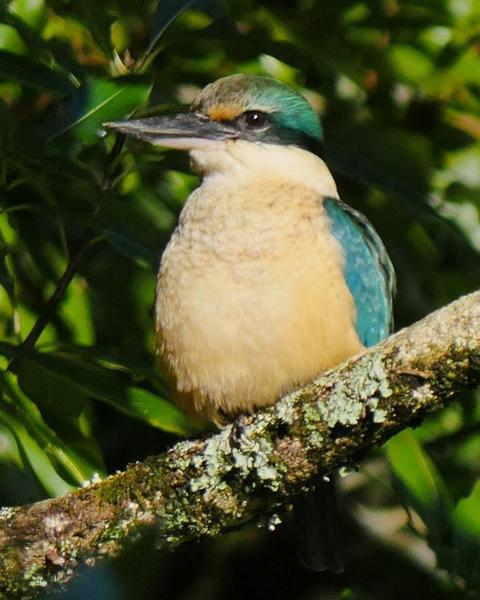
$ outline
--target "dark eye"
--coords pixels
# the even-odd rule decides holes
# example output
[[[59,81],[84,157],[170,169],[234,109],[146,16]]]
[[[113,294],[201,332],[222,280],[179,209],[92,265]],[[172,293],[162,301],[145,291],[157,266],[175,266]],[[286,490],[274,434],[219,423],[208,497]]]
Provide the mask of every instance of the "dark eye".
[[[247,111],[243,113],[242,117],[245,123],[249,128],[256,129],[262,128],[266,125],[268,121],[268,117],[266,113],[261,111],[251,110],[252,111]]]

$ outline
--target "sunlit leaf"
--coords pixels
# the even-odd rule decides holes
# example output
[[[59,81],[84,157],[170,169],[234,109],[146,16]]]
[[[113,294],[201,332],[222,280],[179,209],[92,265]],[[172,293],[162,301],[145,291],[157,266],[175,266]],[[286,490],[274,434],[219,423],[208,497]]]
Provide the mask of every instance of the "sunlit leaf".
[[[10,0],[8,8],[13,15],[17,15],[30,26],[35,28],[39,26],[45,14],[45,0]]]
[[[29,49],[39,50],[45,52],[49,52],[49,46],[31,26],[20,16],[8,10],[4,6],[3,12],[0,7],[0,19],[7,25],[14,29]]]
[[[76,276],[71,283],[66,293],[58,314],[61,319],[69,326],[72,331],[72,338],[78,344],[91,345],[94,341],[94,326],[92,321],[91,308],[91,299],[89,295],[89,289],[84,279]]]
[[[0,411],[0,492],[2,499],[2,504],[8,506],[20,505],[35,501],[42,497],[47,493],[32,469],[25,452],[10,428],[4,423]]]
[[[114,407],[128,415],[133,417],[142,419],[153,426],[166,431],[180,435],[185,435],[192,432],[192,428],[183,415],[172,403],[143,388],[130,386],[123,397],[119,396],[112,398],[110,402]]]
[[[458,84],[472,83],[478,85],[480,82],[480,74],[478,53],[475,47],[468,47],[462,54],[457,61],[448,72],[448,76],[454,80]]]
[[[27,56],[20,55],[10,52],[4,50],[0,50],[0,77],[10,80],[17,81],[27,86],[46,91],[56,95],[64,96],[75,89],[74,85],[64,73],[52,69],[44,64],[34,60]]]
[[[50,140],[67,131],[74,130],[75,134],[85,143],[91,143],[98,141],[102,128],[103,123],[111,120],[127,118],[133,110],[142,105],[148,99],[152,85],[130,78],[110,80],[91,78],[71,95],[61,109],[56,122],[51,133]]]
[[[434,69],[434,65],[430,58],[424,53],[409,45],[395,45],[390,50],[389,57],[393,68],[400,79],[408,82],[417,83],[430,75]]]
[[[386,444],[387,457],[400,492],[406,503],[412,506],[418,513],[427,526],[430,539],[435,543],[441,543],[450,532],[452,523],[452,512],[451,501],[445,484],[436,468],[420,444],[415,438],[412,431],[407,429],[398,434]]]
[[[26,396],[16,383],[14,377],[6,372],[1,379],[5,390],[5,395],[10,398],[12,410],[9,412],[15,412],[15,417],[20,419],[30,435],[44,451],[49,458],[52,464],[62,478],[72,484],[80,485],[85,481],[90,479],[94,474],[102,471],[102,467],[97,459],[93,457],[95,450],[95,445],[85,445],[77,448],[61,439],[57,434],[45,421],[42,415],[32,400]],[[28,378],[27,389],[43,384],[44,386],[45,381],[33,362],[22,362],[19,366],[19,371],[23,377]],[[68,397],[63,401],[68,402]],[[64,392],[68,394],[68,389]],[[41,390],[44,395],[45,390]],[[9,408],[5,407],[5,411]]]
[[[456,572],[467,580],[471,589],[478,589],[480,582],[480,481],[477,481],[470,495],[460,500],[456,506],[453,514],[454,526],[454,536],[455,568]]]
[[[51,377],[50,373],[33,360],[22,360],[17,364],[18,382],[22,389],[35,404],[31,404],[25,398],[23,401],[30,415],[36,414],[38,409],[45,424],[59,437],[66,450],[73,458],[75,464],[66,463],[68,474],[74,483],[78,484],[88,479],[95,473],[104,473],[104,466],[102,458],[93,434],[91,422],[92,412],[92,402],[81,391],[65,382],[61,389]]]
[[[26,50],[25,45],[16,30],[8,25],[0,23],[0,49],[11,52],[19,54],[23,54]]]
[[[29,465],[38,480],[49,496],[58,496],[63,495],[75,488],[62,479],[53,466],[50,459],[45,451],[29,432],[20,419],[13,416],[0,408],[0,421],[7,426],[15,437],[19,446]]]

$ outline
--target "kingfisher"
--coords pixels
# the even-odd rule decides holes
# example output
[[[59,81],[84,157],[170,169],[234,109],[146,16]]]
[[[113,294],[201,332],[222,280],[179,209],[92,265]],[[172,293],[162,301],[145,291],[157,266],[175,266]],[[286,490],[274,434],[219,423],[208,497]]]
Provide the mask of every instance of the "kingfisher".
[[[392,328],[393,269],[381,239],[364,216],[340,200],[336,185],[323,157],[323,128],[316,112],[302,95],[272,78],[236,73],[205,86],[188,111],[168,115],[108,123],[107,127],[156,145],[189,152],[194,168],[202,175],[201,183],[187,198],[175,230],[161,258],[156,295],[156,340],[159,359],[172,382],[175,400],[186,412],[220,426],[231,418],[272,404],[287,393],[386,337]],[[308,542],[302,554],[305,564],[316,570],[342,570],[342,560],[335,551],[333,558]],[[310,511],[328,519],[330,499],[325,500],[325,485],[318,484],[323,500]],[[328,523],[313,536],[318,541],[331,537],[332,525]],[[309,523],[303,529],[313,531]]]

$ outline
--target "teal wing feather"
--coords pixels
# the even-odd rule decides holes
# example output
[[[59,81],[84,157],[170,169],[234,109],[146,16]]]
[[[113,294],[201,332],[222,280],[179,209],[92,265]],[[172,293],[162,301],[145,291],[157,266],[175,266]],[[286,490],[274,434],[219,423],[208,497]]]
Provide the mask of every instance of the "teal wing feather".
[[[389,335],[393,327],[392,300],[395,288],[395,278],[393,268],[385,248],[380,238],[370,223],[363,215],[337,199],[326,198],[324,204],[331,226],[331,233],[341,245],[344,255],[344,275],[356,307],[356,330],[360,340],[366,347],[374,345]]]
[[[341,201],[331,198],[325,198],[324,205],[330,222],[331,232],[340,244],[344,254],[344,275],[356,307],[356,330],[360,340],[366,346],[372,346],[388,336],[393,327],[392,312],[392,301],[395,285],[394,271],[387,253],[379,236],[365,217]],[[297,540],[299,556],[306,567],[315,571],[329,570],[339,574],[344,568],[343,544],[336,514],[335,490],[334,477],[329,482],[319,481],[309,493],[299,498],[294,506],[294,516],[299,532]]]

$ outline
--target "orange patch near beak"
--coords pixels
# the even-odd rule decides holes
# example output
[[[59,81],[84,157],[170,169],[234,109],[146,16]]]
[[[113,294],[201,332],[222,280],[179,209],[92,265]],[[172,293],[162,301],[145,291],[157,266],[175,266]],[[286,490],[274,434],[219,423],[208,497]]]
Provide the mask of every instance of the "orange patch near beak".
[[[232,120],[239,116],[243,112],[243,108],[238,105],[219,105],[211,108],[208,112],[208,116],[211,120],[218,121],[227,121]]]

